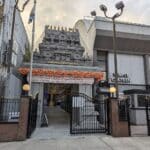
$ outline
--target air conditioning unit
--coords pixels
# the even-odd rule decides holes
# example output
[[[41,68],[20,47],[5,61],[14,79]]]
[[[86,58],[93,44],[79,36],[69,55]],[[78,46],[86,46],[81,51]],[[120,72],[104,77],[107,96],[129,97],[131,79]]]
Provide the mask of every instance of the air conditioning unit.
[[[0,0],[0,7],[3,6],[4,2],[3,0]]]

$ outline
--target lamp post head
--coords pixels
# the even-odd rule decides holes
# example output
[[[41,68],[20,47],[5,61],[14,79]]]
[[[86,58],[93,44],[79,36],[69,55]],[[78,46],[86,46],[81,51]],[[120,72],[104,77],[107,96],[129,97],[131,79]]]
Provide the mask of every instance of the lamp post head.
[[[124,8],[124,4],[123,1],[119,1],[121,2],[116,3],[115,7],[119,10],[120,8],[122,10]]]
[[[112,93],[116,93],[116,88],[114,87],[110,87],[109,92]]]
[[[96,16],[96,11],[92,11],[91,14],[91,16]]]
[[[101,9],[104,13],[107,12],[107,7],[106,6],[102,4],[103,5],[98,6],[100,7],[100,11]]]
[[[28,84],[24,84],[23,87],[24,92],[25,91],[29,91],[30,89],[30,85]]]

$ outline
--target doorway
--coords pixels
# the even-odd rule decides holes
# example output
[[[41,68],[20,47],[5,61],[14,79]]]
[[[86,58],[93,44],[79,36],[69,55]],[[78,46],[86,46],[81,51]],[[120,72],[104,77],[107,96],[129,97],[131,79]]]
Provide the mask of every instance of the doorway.
[[[43,106],[43,113],[46,115],[48,124],[48,128],[49,128],[51,133],[59,134],[63,133],[64,136],[64,132],[69,134],[70,124],[70,118],[71,106],[71,102],[69,99],[68,94],[74,92],[78,92],[79,87],[78,87],[77,83],[76,85],[68,84],[44,84],[44,89]],[[57,133],[58,132],[60,133]]]

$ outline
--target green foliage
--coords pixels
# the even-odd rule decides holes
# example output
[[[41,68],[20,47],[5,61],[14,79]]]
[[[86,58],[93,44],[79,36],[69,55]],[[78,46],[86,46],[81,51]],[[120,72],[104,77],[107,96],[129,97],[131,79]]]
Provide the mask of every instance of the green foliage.
[[[25,52],[24,58],[24,62],[30,62],[30,58],[31,54],[29,48],[27,48]]]

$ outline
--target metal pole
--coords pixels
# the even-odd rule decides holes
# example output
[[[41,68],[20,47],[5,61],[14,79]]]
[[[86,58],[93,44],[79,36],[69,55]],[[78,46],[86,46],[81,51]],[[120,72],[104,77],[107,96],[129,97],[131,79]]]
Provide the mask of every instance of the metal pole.
[[[7,72],[10,73],[11,63],[12,59],[11,56],[12,58],[13,44],[14,32],[15,22],[16,12],[16,8],[18,4],[19,0],[17,0],[14,6],[13,15],[12,25],[11,32],[11,39],[9,41],[9,45],[8,58],[8,68]]]
[[[118,71],[117,58],[116,45],[116,29],[115,18],[112,18],[113,26],[113,44],[114,58],[114,64],[115,78],[115,82],[116,94],[116,98],[120,97],[119,96],[118,85]]]
[[[34,46],[35,32],[35,12],[34,14],[33,24],[32,31],[32,41],[31,48],[30,53],[31,51],[30,64],[30,68],[29,81],[30,88],[29,92],[29,96],[31,96],[31,92],[32,82],[32,77],[33,63],[33,54]],[[34,11],[36,11],[36,0],[34,0],[34,9],[35,7]]]

